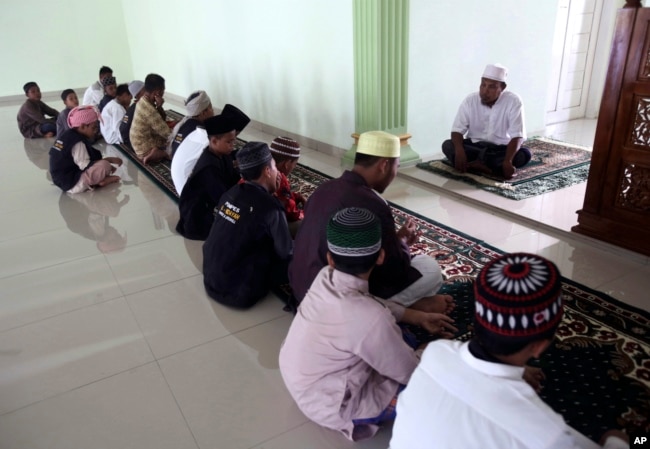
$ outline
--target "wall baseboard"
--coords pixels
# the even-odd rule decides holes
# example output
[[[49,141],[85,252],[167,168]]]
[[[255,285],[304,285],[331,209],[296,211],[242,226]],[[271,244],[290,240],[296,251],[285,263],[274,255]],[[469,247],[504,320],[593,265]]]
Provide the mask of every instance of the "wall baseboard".
[[[315,139],[304,136],[284,130],[280,128],[263,123],[252,119],[248,126],[265,133],[277,136],[285,136],[293,139],[300,143],[302,147],[314,150],[336,157],[342,157],[347,150],[342,148],[319,141]],[[185,98],[170,92],[165,92],[165,104],[169,103],[173,104],[176,109],[179,113],[185,113],[184,104]],[[220,109],[214,107],[215,113],[221,113]]]

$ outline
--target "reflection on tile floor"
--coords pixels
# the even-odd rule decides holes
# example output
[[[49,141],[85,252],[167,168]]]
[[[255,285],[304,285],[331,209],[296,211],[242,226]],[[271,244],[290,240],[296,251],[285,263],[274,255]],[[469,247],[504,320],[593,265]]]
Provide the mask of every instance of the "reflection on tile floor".
[[[186,241],[174,232],[178,214],[177,205],[127,161],[121,172],[123,183],[76,197],[63,196],[49,179],[47,152],[53,139],[23,140],[17,132],[14,119],[18,105],[0,107],[0,154],[2,198],[0,217],[0,448],[136,447],[141,448],[358,448],[387,447],[391,428],[384,429],[373,440],[352,444],[337,434],[310,423],[294,405],[280,380],[276,355],[291,318],[272,294],[251,310],[239,312],[212,302],[203,291],[201,242]],[[523,250],[541,253],[557,262],[565,276],[647,310],[650,273],[648,258],[567,234],[584,195],[584,184],[517,203],[440,177],[428,180],[434,187],[409,179],[405,170],[385,192],[386,199],[508,251]],[[548,128],[547,135],[585,145],[593,137],[594,121],[581,121]],[[342,171],[337,159],[305,147],[299,162],[336,177]],[[241,138],[270,141],[274,137],[258,130],[247,130]],[[112,148],[99,145],[108,154]]]

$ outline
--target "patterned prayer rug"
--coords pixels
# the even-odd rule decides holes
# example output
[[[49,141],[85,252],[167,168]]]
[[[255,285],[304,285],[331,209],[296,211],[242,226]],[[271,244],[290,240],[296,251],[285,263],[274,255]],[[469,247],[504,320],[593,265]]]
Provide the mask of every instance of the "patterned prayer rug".
[[[606,295],[563,278],[563,299],[565,306],[565,314],[554,343],[535,364],[542,368],[546,376],[541,397],[572,426],[592,439],[597,441],[607,429],[620,428],[632,432],[646,434],[650,431],[650,313],[633,308]],[[456,339],[466,341],[472,337],[471,323],[474,311],[473,281],[483,265],[501,252],[479,240],[396,205],[392,205],[397,230],[409,217],[414,220],[422,235],[418,242],[410,248],[414,254],[427,254],[436,259],[441,266],[445,283],[442,291],[455,297],[456,308],[451,314],[459,330]],[[308,196],[329,177],[304,166],[298,166],[291,175],[292,188]],[[435,338],[420,329],[413,329],[419,341],[429,341]]]
[[[523,143],[532,151],[532,159],[527,165],[517,170],[515,177],[509,180],[494,176],[484,174],[464,173],[459,172],[445,159],[419,163],[417,167],[442,176],[471,184],[483,189],[511,199],[519,200],[556,190],[586,181],[588,175],[590,161],[592,153],[583,147],[553,140],[546,138],[533,138]]]
[[[563,283],[563,295],[565,314],[554,343],[537,363],[544,371],[547,377],[541,396],[553,409],[562,414],[570,425],[596,441],[609,428],[619,428],[647,434],[650,430],[650,313],[630,307],[604,294],[564,278]],[[413,254],[427,254],[436,259],[441,267],[445,281],[443,291],[455,297],[456,307],[452,314],[459,331],[455,338],[464,342],[472,336],[471,322],[474,310],[473,281],[483,265],[501,252],[479,240],[396,205],[391,205],[397,230],[409,217],[414,220],[422,235],[418,242],[411,247]],[[289,177],[293,189],[308,197],[328,176],[299,164]],[[128,156],[172,197],[177,200],[167,163],[148,165],[141,164],[129,148],[121,145],[120,150]],[[435,338],[420,329],[414,329],[419,341],[429,341]],[[286,301],[291,289],[286,286],[275,293]]]

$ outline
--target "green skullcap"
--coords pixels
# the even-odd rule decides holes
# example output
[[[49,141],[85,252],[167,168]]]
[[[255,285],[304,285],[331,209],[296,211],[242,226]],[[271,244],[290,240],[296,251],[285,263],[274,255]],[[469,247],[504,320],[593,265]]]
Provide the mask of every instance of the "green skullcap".
[[[360,257],[373,255],[379,252],[381,248],[381,225],[377,217],[371,212],[366,209],[351,207],[339,211],[329,220],[326,231],[328,248],[331,253],[341,256],[350,257]]]

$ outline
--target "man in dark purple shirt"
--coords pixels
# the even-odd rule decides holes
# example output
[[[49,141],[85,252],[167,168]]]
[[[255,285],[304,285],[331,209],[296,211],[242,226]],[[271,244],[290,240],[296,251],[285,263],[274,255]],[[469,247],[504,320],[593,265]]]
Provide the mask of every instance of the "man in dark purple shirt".
[[[332,215],[342,208],[357,207],[368,209],[379,218],[382,226],[382,245],[386,254],[384,263],[373,270],[369,280],[370,293],[406,307],[427,312],[448,312],[454,307],[451,296],[436,294],[442,284],[442,273],[435,259],[424,255],[411,258],[409,247],[417,238],[415,224],[410,220],[396,232],[394,219],[389,205],[380,195],[395,178],[399,164],[399,139],[394,135],[380,131],[371,131],[360,135],[353,170],[344,172],[341,177],[327,182],[318,187],[306,203],[304,220],[296,236],[294,256],[289,269],[290,283],[297,301],[301,301],[321,268],[327,264],[326,224]]]

